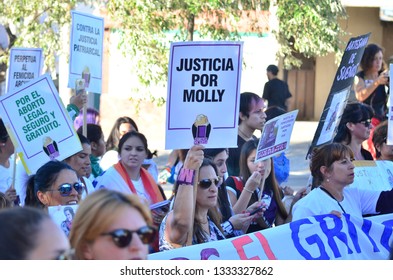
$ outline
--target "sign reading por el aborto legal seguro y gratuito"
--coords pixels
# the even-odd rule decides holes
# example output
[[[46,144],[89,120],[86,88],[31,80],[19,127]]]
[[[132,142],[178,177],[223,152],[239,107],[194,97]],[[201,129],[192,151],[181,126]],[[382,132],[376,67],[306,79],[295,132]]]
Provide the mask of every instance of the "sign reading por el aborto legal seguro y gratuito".
[[[13,141],[16,141],[15,146],[18,146],[18,154],[25,168],[27,174],[34,174],[40,166],[52,159],[62,160],[78,152],[82,149],[81,144],[73,126],[73,123],[60,99],[57,91],[50,76],[46,74],[34,80],[30,83],[5,95],[0,97],[0,114]]]
[[[174,149],[189,148],[195,144],[201,144],[207,148],[228,147],[237,147],[237,129],[239,108],[243,42],[232,42],[218,41],[216,42],[180,42],[171,44],[169,64],[166,127],[166,138],[165,145],[166,149]]]

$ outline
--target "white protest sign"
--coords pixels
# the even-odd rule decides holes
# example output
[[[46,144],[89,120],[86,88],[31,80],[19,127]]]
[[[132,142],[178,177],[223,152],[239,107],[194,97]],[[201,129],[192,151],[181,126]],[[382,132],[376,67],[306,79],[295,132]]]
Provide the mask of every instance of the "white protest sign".
[[[33,174],[45,163],[52,159],[62,160],[82,150],[81,144],[77,135],[74,129],[73,123],[68,114],[50,77],[47,73],[15,91],[0,97],[0,114],[13,141],[16,141],[15,146],[18,146],[18,154],[26,170],[27,174]]]
[[[259,140],[255,162],[261,161],[272,157],[287,150],[288,150],[291,136],[293,128],[298,113],[297,109],[274,118],[265,123],[262,131],[260,140]]]
[[[80,205],[59,205],[57,206],[52,206],[48,207],[48,213],[52,219],[63,231],[66,235],[68,237],[72,226],[73,219],[76,213],[79,206]]]
[[[166,134],[165,149],[178,149],[189,148],[195,144],[203,144],[206,148],[229,147],[237,147],[237,128],[239,111],[240,89],[243,42],[182,42],[171,44],[168,77],[168,89],[166,114]]]
[[[365,189],[369,189],[381,191],[391,190],[393,187],[393,162],[386,160],[378,160],[376,161],[365,160],[361,161],[354,161],[355,169],[354,168],[355,175],[354,182],[349,186]]]
[[[41,48],[11,48],[9,60],[8,76],[7,81],[7,88],[6,92],[10,92],[28,82],[37,78],[41,75],[42,71],[43,63],[43,52]]]
[[[93,15],[81,13],[76,11],[71,11],[72,23],[70,43],[70,53],[69,74],[68,87],[75,89],[77,79],[85,79],[85,87],[88,92],[101,93],[102,89],[102,70],[103,48],[104,22],[103,18],[94,16]]]

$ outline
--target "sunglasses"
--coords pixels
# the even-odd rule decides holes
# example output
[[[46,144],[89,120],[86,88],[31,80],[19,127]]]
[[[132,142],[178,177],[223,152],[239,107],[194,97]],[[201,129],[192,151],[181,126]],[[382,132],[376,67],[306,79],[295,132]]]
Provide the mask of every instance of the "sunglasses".
[[[143,244],[148,244],[152,242],[153,242],[156,233],[156,229],[150,226],[144,226],[135,231],[133,231],[125,229],[119,229],[106,233],[101,234],[102,236],[106,236],[107,235],[111,236],[113,241],[117,247],[122,248],[128,247],[132,240],[133,233],[136,233],[141,240]]]
[[[369,119],[367,120],[358,122],[361,123],[367,128],[369,128],[371,124],[371,120]]]
[[[73,184],[65,183],[59,186],[60,187],[56,190],[48,190],[51,191],[57,191],[59,192],[61,196],[66,197],[66,196],[70,196],[72,192],[72,188],[74,188],[80,196],[80,194],[82,194],[84,186],[82,183],[78,183],[78,182]]]
[[[220,178],[215,178],[217,179],[204,179],[200,181],[199,181],[198,185],[203,189],[207,189],[212,185],[210,184],[215,184],[217,186],[219,182]]]

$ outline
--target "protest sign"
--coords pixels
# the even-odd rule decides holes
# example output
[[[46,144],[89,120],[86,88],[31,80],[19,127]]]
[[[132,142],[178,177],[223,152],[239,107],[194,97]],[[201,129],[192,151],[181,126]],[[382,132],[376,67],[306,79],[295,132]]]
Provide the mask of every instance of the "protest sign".
[[[42,71],[43,63],[43,52],[41,48],[11,48],[9,60],[8,76],[7,81],[7,87],[6,92],[10,92],[21,86],[26,83],[37,78],[41,75]]]
[[[18,155],[24,166],[28,175],[35,173],[38,168],[51,159],[62,160],[82,150],[81,144],[77,135],[74,129],[73,123],[60,99],[52,80],[48,74],[42,76],[21,87],[17,90],[0,97],[0,114],[7,128],[8,132],[18,148]]]
[[[371,260],[388,260],[392,236],[393,214],[376,216],[365,219],[345,214],[340,218],[331,214],[325,214],[301,219],[282,225],[233,238],[175,249],[148,255],[148,260],[269,260]]]
[[[229,147],[237,147],[237,129],[239,108],[243,42],[221,42],[190,42],[172,43],[170,49],[166,114],[166,134],[165,149],[174,149],[190,148],[193,144],[203,144],[206,148]]]
[[[354,161],[355,168],[354,170],[355,174],[354,181],[350,186],[358,188],[369,189],[381,191],[391,190],[393,187],[393,161],[383,160],[372,161],[368,160],[363,160],[361,161]]]
[[[289,148],[290,139],[295,121],[299,110],[295,110],[273,118],[265,123],[261,135],[258,145],[256,158],[255,162],[261,161],[272,157],[285,151]]]
[[[86,91],[97,93],[101,93],[102,89],[102,70],[103,48],[104,22],[103,18],[94,16],[93,15],[81,13],[76,11],[71,11],[72,21],[70,44],[70,53],[69,74],[68,87],[74,89],[75,89],[77,79],[84,79]]]
[[[313,149],[318,146],[332,142],[337,132],[337,129],[341,119],[342,114],[346,106],[352,85],[366,45],[367,45],[370,33],[358,37],[350,39],[345,49],[342,59],[335,76],[332,87],[329,94],[324,108],[315,134],[309,149],[305,158],[309,158]]]

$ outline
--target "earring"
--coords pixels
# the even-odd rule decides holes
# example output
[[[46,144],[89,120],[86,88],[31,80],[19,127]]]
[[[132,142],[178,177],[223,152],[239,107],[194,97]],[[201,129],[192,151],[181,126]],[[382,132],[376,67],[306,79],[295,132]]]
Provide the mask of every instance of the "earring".
[[[327,178],[326,181],[329,182],[330,182],[329,178]]]

